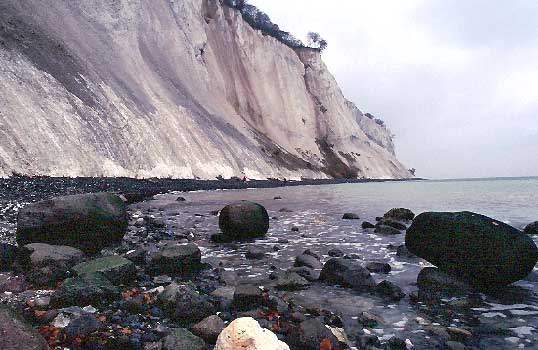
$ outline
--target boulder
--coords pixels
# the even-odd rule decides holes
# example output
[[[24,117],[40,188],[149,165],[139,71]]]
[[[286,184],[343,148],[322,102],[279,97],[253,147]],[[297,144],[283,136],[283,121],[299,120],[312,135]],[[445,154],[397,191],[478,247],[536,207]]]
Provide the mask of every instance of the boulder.
[[[128,218],[124,201],[117,195],[109,193],[96,193],[94,194],[85,194],[60,197],[27,205],[19,211],[17,226],[17,243],[22,246],[32,243],[44,243],[54,245],[65,245],[77,248],[87,253],[95,253],[108,246],[121,242],[126,231],[128,223]]]
[[[78,336],[85,336],[94,332],[102,328],[103,324],[99,321],[95,315],[85,313],[69,322],[66,328],[65,326],[64,332],[68,339],[72,339]]]
[[[182,328],[175,328],[170,330],[170,332],[163,340],[162,350],[206,350],[206,346],[204,341],[200,338],[190,332],[186,329]]]
[[[314,269],[320,269],[322,266],[321,262],[315,257],[311,255],[304,254],[297,257],[296,258],[294,264],[295,267],[299,267],[304,266]]]
[[[342,219],[347,220],[360,220],[360,218],[357,214],[353,213],[345,213],[342,218]]]
[[[25,272],[26,277],[29,282],[38,286],[52,285],[59,281],[63,281],[67,276],[67,271],[80,262],[85,258],[85,254],[80,250],[75,248],[64,246],[57,246],[40,243],[33,243],[25,246],[20,250],[18,258],[18,264]]]
[[[333,258],[328,261],[324,265],[320,275],[320,280],[330,284],[335,284],[362,290],[375,287],[375,282],[369,271],[357,262],[355,261],[342,258]]]
[[[121,256],[114,255],[96,259],[73,266],[73,271],[78,275],[98,272],[103,274],[108,280],[115,284],[128,283],[136,278],[136,268],[133,262]]]
[[[365,221],[361,224],[361,227],[364,229],[368,229],[375,228],[375,225],[369,222]]]
[[[294,272],[288,271],[282,275],[278,277],[277,282],[276,288],[280,290],[295,291],[305,289],[309,287],[310,283],[305,278]]]
[[[400,221],[410,221],[414,219],[415,215],[411,210],[404,208],[394,208],[385,213],[383,217],[385,218],[389,218]]]
[[[339,347],[339,341],[331,331],[331,330],[318,320],[316,319],[312,319],[301,322],[297,327],[290,329],[287,339],[287,343],[291,345],[291,349],[310,350],[331,349]],[[322,346],[322,341],[325,346]]]
[[[403,293],[401,288],[393,283],[385,280],[381,282],[375,287],[375,292],[382,297],[385,298],[389,299],[393,301],[398,301],[404,298],[405,297],[405,293]]]
[[[200,270],[202,266],[201,263],[201,252],[197,245],[190,243],[191,244],[175,245],[166,245],[158,252],[151,257],[151,261],[147,269],[148,272],[154,274],[188,274]]]
[[[264,304],[265,300],[260,289],[256,286],[252,285],[238,285],[235,290],[232,305],[233,308],[239,311],[246,311],[256,309]]]
[[[49,348],[47,343],[43,337],[11,310],[4,306],[0,305],[0,349],[5,350],[48,350]]]
[[[525,277],[531,272],[538,260],[538,248],[531,238],[520,231],[504,223],[482,215],[470,212],[458,212],[454,213],[440,212],[427,212],[416,217],[406,234],[406,245],[410,252],[428,261],[446,273],[468,281],[480,287],[487,287],[507,285]]]
[[[219,221],[219,226],[222,232],[220,240],[224,241],[245,240],[264,237],[269,228],[269,217],[265,208],[259,204],[246,201],[242,201],[225,206],[220,212]]]
[[[15,246],[7,243],[0,243],[0,271],[8,271],[12,269],[13,264],[15,261],[18,254],[18,247]]]
[[[59,308],[78,305],[78,306],[97,305],[105,304],[120,297],[120,291],[107,279],[100,273],[90,273],[73,278],[66,279],[64,283],[52,294],[50,303],[52,307]]]
[[[189,285],[180,285],[176,283],[168,285],[162,293],[158,295],[158,301],[167,315],[173,320],[178,322],[183,325],[200,321],[216,312],[215,306],[208,300],[207,296],[199,294],[194,288]]]
[[[216,315],[212,315],[204,319],[195,325],[191,328],[191,332],[205,341],[209,343],[214,344],[225,326],[224,321],[220,317]]]
[[[538,235],[538,221],[535,221],[535,222],[528,224],[524,229],[524,233],[531,235]]]
[[[288,345],[278,339],[276,335],[269,330],[260,327],[259,323],[251,317],[245,317],[243,318],[239,318],[230,323],[221,333],[218,338],[214,350],[236,350],[240,349],[251,350],[289,350]],[[319,347],[315,350],[319,350]]]
[[[390,264],[386,263],[378,262],[369,262],[366,266],[366,267],[370,272],[375,273],[379,273],[386,274],[390,273],[391,269],[391,268]]]
[[[376,226],[374,232],[378,234],[385,235],[398,235],[402,233],[401,231],[390,226],[382,225],[378,225],[380,226]]]
[[[378,222],[377,221],[376,228],[377,226],[381,226],[383,225],[392,227],[398,230],[404,230],[408,227],[407,226],[399,221],[395,220],[391,218],[383,218],[383,219]]]
[[[312,282],[318,280],[319,278],[320,273],[306,266],[303,266],[299,267],[292,267],[287,271],[296,273],[307,280],[307,281]]]

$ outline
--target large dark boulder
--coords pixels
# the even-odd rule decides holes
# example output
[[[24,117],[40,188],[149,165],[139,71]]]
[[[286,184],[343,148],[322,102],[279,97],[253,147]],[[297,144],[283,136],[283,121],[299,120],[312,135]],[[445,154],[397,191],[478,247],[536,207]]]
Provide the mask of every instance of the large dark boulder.
[[[246,201],[242,201],[228,205],[221,210],[219,218],[219,226],[222,232],[219,238],[220,241],[228,241],[252,239],[264,237],[269,228],[269,217],[265,208],[259,204]]]
[[[31,243],[45,243],[53,245],[65,245],[75,247],[87,253],[96,253],[103,248],[122,241],[128,225],[128,218],[124,201],[118,195],[107,193],[97,193],[93,194],[85,194],[60,197],[27,205],[19,211],[17,229],[17,242],[21,246]]]
[[[494,219],[478,214],[470,212],[427,212],[416,217],[407,232],[405,243],[410,252],[428,261],[447,273],[481,287],[486,287],[507,285],[525,277],[532,271],[538,259],[538,249],[533,241],[519,230]]]

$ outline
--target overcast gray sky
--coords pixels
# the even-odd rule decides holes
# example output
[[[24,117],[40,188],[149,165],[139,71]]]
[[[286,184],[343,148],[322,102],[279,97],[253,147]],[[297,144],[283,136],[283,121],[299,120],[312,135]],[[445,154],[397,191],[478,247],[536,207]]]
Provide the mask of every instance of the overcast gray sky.
[[[311,0],[250,0],[284,29],[303,39],[308,31],[317,31],[328,41],[329,47],[323,55],[325,61],[340,84],[346,97],[355,102],[363,112],[369,112],[385,120],[396,136],[397,155],[407,166],[417,168],[417,176],[432,178],[446,178],[538,175],[538,0]]]

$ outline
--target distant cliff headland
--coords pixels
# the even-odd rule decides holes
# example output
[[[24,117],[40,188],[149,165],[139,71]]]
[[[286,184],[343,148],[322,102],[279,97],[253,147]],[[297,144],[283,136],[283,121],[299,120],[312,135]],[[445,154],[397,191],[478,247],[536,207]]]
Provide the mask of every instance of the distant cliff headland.
[[[414,177],[396,158],[391,133],[382,121],[362,112],[344,97],[337,83],[322,61],[320,52],[326,44],[320,37],[313,47],[309,47],[271,22],[267,14],[238,0],[145,0],[104,2],[93,0],[70,2],[55,0],[7,0],[0,2],[0,175],[91,176],[160,177],[212,179],[218,176],[229,178],[244,173],[250,178],[378,178],[397,179]]]

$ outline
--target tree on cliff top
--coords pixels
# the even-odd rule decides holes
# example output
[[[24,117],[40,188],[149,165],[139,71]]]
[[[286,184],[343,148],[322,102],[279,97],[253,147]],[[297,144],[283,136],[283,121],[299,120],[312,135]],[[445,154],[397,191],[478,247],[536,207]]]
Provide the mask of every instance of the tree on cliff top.
[[[250,26],[256,29],[261,30],[263,34],[273,37],[291,48],[304,48],[305,46],[302,41],[296,38],[288,32],[281,30],[277,24],[273,23],[268,15],[264,12],[260,10],[254,5],[248,4],[247,0],[224,0],[223,2],[226,6],[234,8],[240,11],[245,21],[250,24]]]
[[[320,51],[324,51],[327,47],[328,45],[327,41],[323,39],[319,33],[313,32],[309,32],[307,36],[308,41],[308,45],[309,47],[319,49]]]

